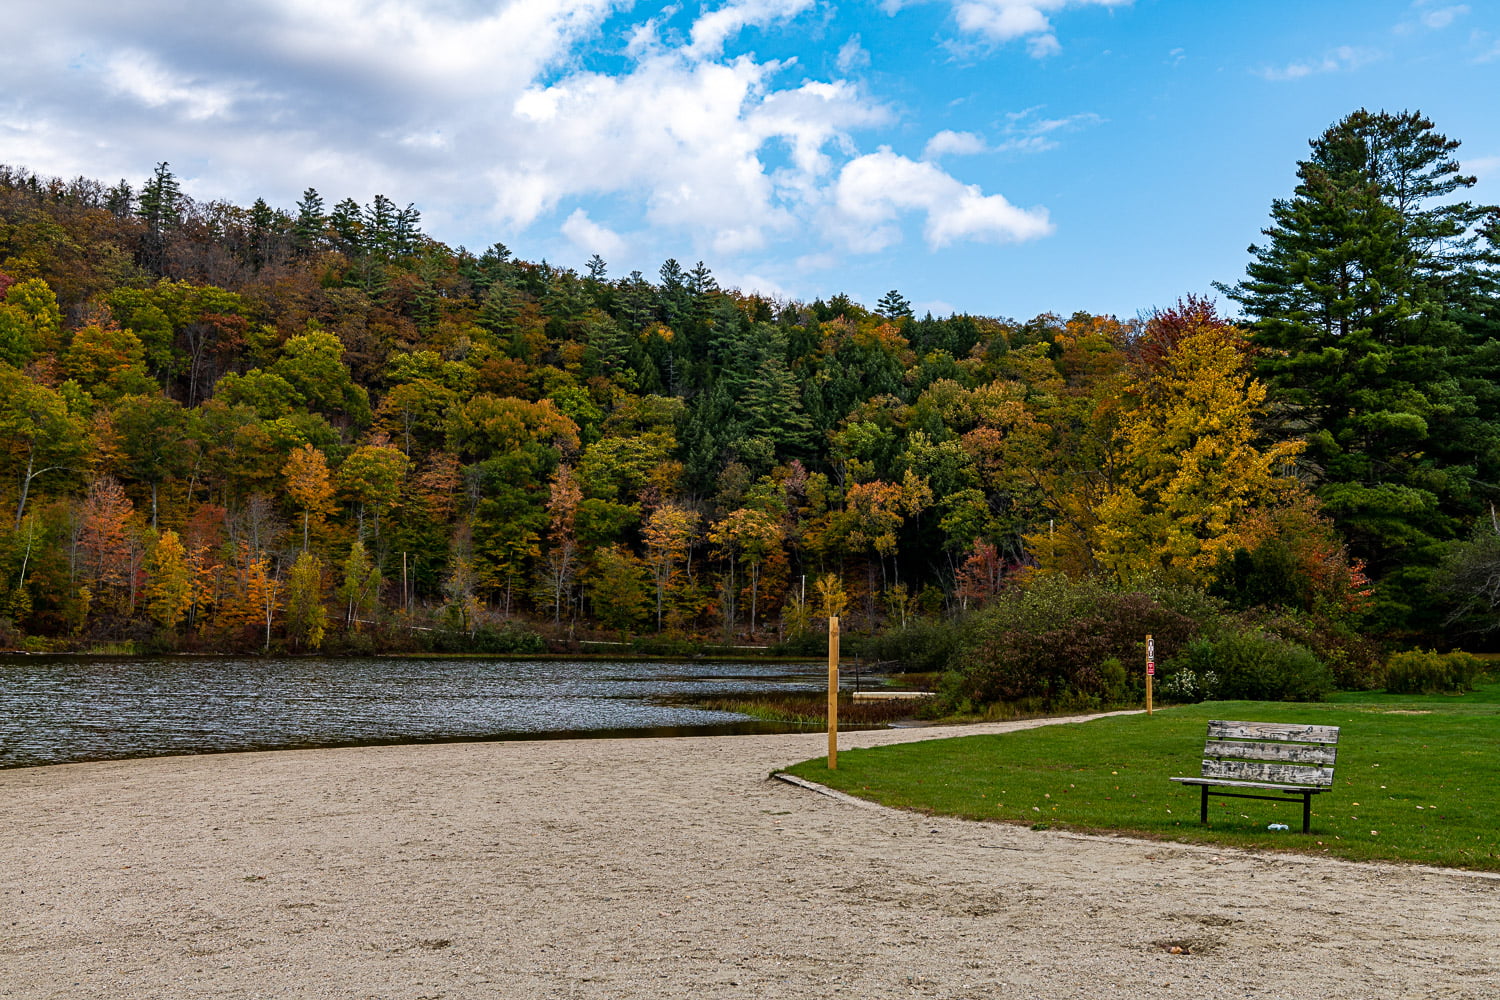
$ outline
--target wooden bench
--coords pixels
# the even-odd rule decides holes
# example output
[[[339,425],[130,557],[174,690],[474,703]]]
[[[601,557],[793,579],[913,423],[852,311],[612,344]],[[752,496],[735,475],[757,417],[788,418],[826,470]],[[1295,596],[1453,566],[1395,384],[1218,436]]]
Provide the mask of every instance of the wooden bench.
[[[1209,795],[1295,802],[1300,795],[1303,806],[1303,833],[1310,832],[1310,797],[1332,788],[1339,730],[1337,726],[1220,721],[1209,721],[1201,777],[1170,777],[1172,781],[1201,787],[1200,821],[1207,824]]]

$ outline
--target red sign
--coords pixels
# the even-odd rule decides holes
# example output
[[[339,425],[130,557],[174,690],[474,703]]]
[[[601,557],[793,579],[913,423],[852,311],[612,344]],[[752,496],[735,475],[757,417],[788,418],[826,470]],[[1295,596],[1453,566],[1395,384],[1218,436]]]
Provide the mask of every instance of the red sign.
[[[1146,670],[1147,676],[1154,676],[1155,670],[1154,662],[1148,661]]]

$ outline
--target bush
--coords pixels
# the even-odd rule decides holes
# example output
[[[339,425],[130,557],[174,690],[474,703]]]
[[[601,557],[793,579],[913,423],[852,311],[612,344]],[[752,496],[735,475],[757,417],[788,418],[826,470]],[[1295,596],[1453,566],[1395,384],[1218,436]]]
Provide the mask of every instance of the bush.
[[[962,642],[963,625],[950,621],[917,619],[902,628],[893,629],[877,635],[859,639],[850,651],[872,662],[871,668],[905,673],[937,673],[947,669]]]
[[[471,634],[456,630],[434,630],[425,634],[430,650],[437,653],[464,653],[502,655],[545,653],[548,645],[542,635],[517,622],[507,622],[498,628],[487,625],[481,626]]]
[[[1320,701],[1334,688],[1332,672],[1307,646],[1258,630],[1224,632],[1214,637],[1203,636],[1192,640],[1168,666],[1163,685],[1163,695],[1189,701],[1233,699],[1276,701]]]
[[[1346,622],[1316,613],[1305,613],[1280,609],[1248,613],[1244,619],[1247,627],[1274,634],[1307,647],[1332,673],[1335,687],[1340,690],[1374,690],[1383,684],[1384,670],[1377,645]]]
[[[1095,707],[1143,697],[1143,671],[1124,664],[1144,666],[1144,638],[1153,634],[1159,661],[1173,656],[1201,627],[1198,615],[1212,615],[1217,605],[1194,592],[1117,591],[1095,581],[1073,581],[1059,577],[1045,577],[1023,590],[1011,591],[974,616],[963,629],[942,688],[949,707],[964,712],[1004,701],[1036,709]],[[1186,614],[1182,607],[1191,607],[1197,614]]]
[[[1482,662],[1476,657],[1461,650],[1442,655],[1434,651],[1413,650],[1394,654],[1387,660],[1385,686],[1387,692],[1395,694],[1426,694],[1461,693],[1473,690],[1475,679],[1482,674]]]
[[[828,646],[828,637],[826,632],[807,630],[793,633],[781,642],[772,645],[769,651],[773,656],[801,656],[814,657],[826,654]]]

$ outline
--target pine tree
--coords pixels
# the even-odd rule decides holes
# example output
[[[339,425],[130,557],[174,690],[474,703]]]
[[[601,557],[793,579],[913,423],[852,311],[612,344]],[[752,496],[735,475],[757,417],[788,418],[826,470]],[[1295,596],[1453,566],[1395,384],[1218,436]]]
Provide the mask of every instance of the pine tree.
[[[152,177],[142,188],[137,203],[137,214],[146,227],[140,241],[139,260],[143,266],[159,275],[165,272],[167,235],[180,224],[183,200],[179,184],[166,161],[159,163]]]
[[[296,205],[298,212],[293,229],[293,244],[295,253],[299,256],[308,256],[324,243],[328,220],[324,213],[324,200],[315,188],[308,187]]]
[[[896,320],[913,317],[913,313],[910,302],[901,295],[899,291],[892,289],[885,294],[876,304],[876,313],[891,320]]]
[[[1430,573],[1446,541],[1491,498],[1480,484],[1496,482],[1500,439],[1487,397],[1468,375],[1495,346],[1463,319],[1495,298],[1497,250],[1482,234],[1500,210],[1457,199],[1476,179],[1461,174],[1453,153],[1459,144],[1434,131],[1433,123],[1414,111],[1394,114],[1361,110],[1336,123],[1311,143],[1311,155],[1300,163],[1293,197],[1274,201],[1265,245],[1253,246],[1245,280],[1224,290],[1254,319],[1253,335],[1281,436],[1307,440],[1301,468],[1355,552],[1381,581],[1382,619],[1388,625],[1418,625]]]

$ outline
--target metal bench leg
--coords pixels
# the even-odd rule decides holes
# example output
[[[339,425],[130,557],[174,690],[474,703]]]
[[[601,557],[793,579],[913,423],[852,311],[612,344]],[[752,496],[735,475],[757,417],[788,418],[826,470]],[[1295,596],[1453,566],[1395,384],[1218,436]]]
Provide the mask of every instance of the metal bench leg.
[[[1208,824],[1208,808],[1209,788],[1208,784],[1200,786],[1201,792],[1200,823],[1204,824]]]
[[[1310,832],[1310,805],[1311,797],[1310,793],[1304,793],[1303,824],[1303,833],[1306,834]]]

